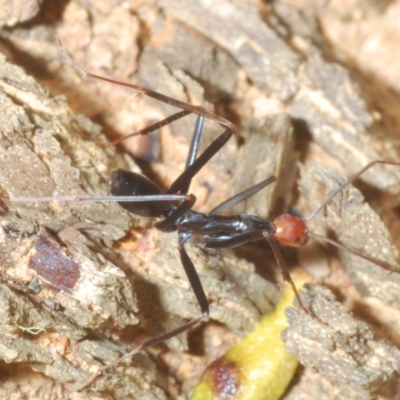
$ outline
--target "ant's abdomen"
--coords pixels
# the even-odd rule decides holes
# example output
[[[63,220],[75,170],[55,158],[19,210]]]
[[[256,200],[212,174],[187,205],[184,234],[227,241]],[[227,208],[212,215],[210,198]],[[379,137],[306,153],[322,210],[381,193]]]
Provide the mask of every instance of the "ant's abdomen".
[[[137,196],[160,195],[162,192],[158,186],[143,175],[131,171],[120,169],[112,171],[109,180],[110,193],[114,196]],[[158,217],[162,216],[164,212],[169,210],[173,206],[168,202],[148,201],[128,202],[119,202],[120,206],[132,213],[142,216],[151,217]]]

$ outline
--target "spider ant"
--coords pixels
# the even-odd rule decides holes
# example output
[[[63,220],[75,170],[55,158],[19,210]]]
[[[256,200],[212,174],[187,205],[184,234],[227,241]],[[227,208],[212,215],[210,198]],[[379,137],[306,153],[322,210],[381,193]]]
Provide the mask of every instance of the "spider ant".
[[[227,142],[236,130],[232,123],[200,107],[185,103],[149,89],[132,84],[118,81],[87,72],[73,61],[64,48],[59,37],[57,37],[60,51],[72,66],[80,71],[87,77],[134,89],[143,94],[181,109],[181,111],[143,129],[115,141],[111,145],[119,143],[129,137],[148,134],[189,114],[198,114],[184,171],[176,179],[164,194],[157,185],[144,176],[130,171],[120,169],[112,172],[109,179],[111,196],[95,197],[78,197],[74,196],[52,197],[12,198],[0,196],[3,200],[17,202],[60,201],[114,201],[130,212],[145,217],[157,217],[163,219],[153,225],[161,232],[178,232],[178,249],[181,261],[201,311],[201,316],[174,329],[142,343],[125,355],[101,368],[78,388],[73,390],[81,390],[92,383],[98,376],[108,369],[116,366],[124,360],[149,347],[158,344],[187,330],[200,322],[209,318],[209,304],[199,277],[193,264],[184,246],[193,239],[206,249],[225,249],[256,241],[267,240],[271,247],[278,265],[284,278],[291,286],[300,307],[306,313],[312,315],[310,311],[304,306],[294,283],[285,265],[278,243],[295,247],[303,246],[311,237],[315,237],[348,251],[388,271],[397,272],[387,263],[378,261],[322,236],[310,234],[305,223],[313,218],[325,208],[336,195],[376,164],[400,165],[398,162],[376,160],[371,162],[331,193],[324,203],[309,216],[303,219],[291,214],[283,214],[270,221],[248,214],[226,216],[219,213],[229,209],[238,203],[252,196],[276,180],[276,176],[272,176],[224,201],[208,213],[202,213],[191,210],[197,198],[189,192],[191,181],[200,170]],[[199,146],[202,133],[204,117],[220,124],[226,129],[198,156]]]

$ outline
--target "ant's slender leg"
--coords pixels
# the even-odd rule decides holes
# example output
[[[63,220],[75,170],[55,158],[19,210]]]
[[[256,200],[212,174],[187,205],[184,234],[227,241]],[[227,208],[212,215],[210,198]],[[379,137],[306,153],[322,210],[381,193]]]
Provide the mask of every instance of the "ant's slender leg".
[[[193,134],[192,140],[190,146],[185,168],[186,169],[193,164],[196,158],[198,153],[199,145],[203,129],[204,121],[204,116],[200,115],[196,118],[196,122]]]
[[[119,81],[90,73],[77,64],[73,60],[66,51],[58,34],[56,37],[61,53],[68,62],[87,77],[99,80],[134,89],[148,96],[186,111],[195,114],[204,116],[204,117],[220,124],[225,127],[233,133],[235,129],[233,124],[229,121],[210,112],[201,107],[197,106],[174,99],[150,89],[133,84]]]
[[[0,195],[0,200],[11,202],[31,203],[44,202],[84,202],[116,202],[121,203],[156,201],[160,202],[181,201],[190,200],[191,196],[187,195],[163,194],[157,195],[133,195],[111,196],[81,196],[81,195],[41,197],[11,197],[4,195]]]
[[[179,250],[181,261],[193,291],[195,295],[202,312],[202,318],[208,318],[209,314],[209,304],[202,285],[195,268],[184,247],[183,242],[179,244]]]
[[[134,84],[123,82],[90,73],[74,62],[65,49],[58,34],[55,38],[58,42],[61,53],[71,65],[89,78],[93,78],[137,90],[142,93],[155,99],[179,108],[185,111],[181,113],[177,113],[153,125],[154,130],[169,123],[170,119],[175,120],[187,115],[186,113],[193,113],[218,123],[226,128],[224,132],[191,164],[186,169],[175,181],[168,190],[166,194],[173,194],[180,191],[184,192],[189,186],[191,180],[206,163],[220,150],[233,134],[235,130],[234,124],[229,121],[210,112],[201,107],[197,106],[177,100],[147,88],[142,87]],[[144,128],[143,134],[151,133],[149,128]],[[197,144],[193,150],[193,154],[197,154]],[[201,127],[197,130],[201,136]],[[196,143],[195,137],[191,143]],[[187,164],[193,161],[189,158]],[[140,133],[134,133],[133,135]]]
[[[194,293],[201,310],[201,317],[187,323],[171,332],[164,334],[172,337],[185,331],[204,319],[208,319],[209,315],[209,303],[204,291],[204,289],[194,265],[186,251],[184,244],[192,235],[185,232],[179,232],[179,251],[181,262],[183,266],[191,287]],[[196,122],[186,163],[186,167],[183,175],[187,177],[182,181],[186,182],[178,189],[183,195],[187,193],[190,187],[191,179],[197,172],[195,169],[193,175],[189,174],[184,175],[188,168],[195,164],[204,123],[204,116],[199,115]],[[195,197],[193,195],[193,201],[185,201],[177,207],[173,213],[163,221],[156,223],[155,227],[162,231],[176,230],[174,226],[177,219],[186,213],[193,205],[195,201]],[[209,152],[211,157],[221,148],[213,145],[213,151]],[[205,165],[197,162],[200,166]],[[207,159],[204,163],[208,161]]]
[[[310,311],[304,306],[297,289],[290,275],[274,235],[274,226],[270,221],[270,227],[265,226],[263,230],[255,230],[231,236],[229,239],[225,238],[221,241],[219,241],[213,237],[204,237],[202,243],[208,248],[216,249],[223,248],[234,247],[262,239],[263,238],[267,239],[274,254],[277,263],[281,271],[283,277],[291,286],[299,305],[308,315],[312,315]],[[268,180],[264,181],[246,190],[249,191],[261,185],[270,180],[275,177],[272,177]]]
[[[136,354],[148,348],[163,342],[184,332],[194,326],[208,316],[208,314],[203,314],[203,315],[182,325],[177,328],[156,337],[148,340],[138,345],[135,349],[101,368],[82,384],[78,387],[71,387],[70,390],[79,392],[94,382],[102,373],[111,368],[115,367],[123,361],[132,357]]]
[[[185,170],[189,168],[195,161],[198,153],[200,140],[201,138],[204,122],[204,116],[199,115],[197,118],[190,146],[186,163]],[[188,192],[191,182],[191,178],[184,187],[183,185],[180,191],[182,195]]]
[[[197,272],[184,247],[184,233],[180,233],[179,248],[181,261],[193,291],[200,306],[203,317],[209,317],[209,304]],[[204,116],[199,115],[197,119],[193,134],[187,159],[185,173],[191,166],[195,164],[202,132],[204,121]],[[168,217],[164,220],[155,224],[156,228],[162,231],[172,231],[175,229],[174,225],[178,218],[187,212],[193,205],[195,201],[195,197],[192,203],[189,201],[185,201]],[[190,185],[192,177],[189,175],[186,180],[186,185],[184,185],[179,189],[182,194],[186,194]],[[219,150],[218,148],[215,152]]]
[[[180,258],[190,284],[200,307],[202,315],[201,316],[182,325],[170,331],[148,340],[138,345],[135,349],[101,368],[80,386],[72,389],[75,391],[81,391],[95,380],[105,371],[116,366],[123,361],[131,357],[149,347],[153,346],[178,335],[186,331],[203,320],[209,318],[209,304],[200,280],[193,263],[187,253],[184,247],[184,242],[190,238],[185,233],[181,233],[179,247]]]
[[[176,113],[164,119],[133,133],[126,135],[111,142],[105,145],[110,146],[114,146],[124,141],[129,138],[136,136],[142,135],[146,135],[155,131],[187,115],[193,113],[187,110],[183,110]]]
[[[304,306],[294,282],[293,281],[288,270],[274,235],[274,225],[270,222],[270,227],[266,226],[261,230],[254,230],[234,235],[229,238],[223,238],[223,240],[219,240],[213,237],[203,237],[202,243],[208,248],[219,249],[238,246],[265,238],[268,240],[275,257],[277,263],[281,271],[284,280],[290,284],[300,307],[308,314],[318,319]]]
[[[196,201],[196,197],[193,195],[188,195],[186,199],[166,218],[164,220],[157,223],[154,226],[161,231],[166,232],[172,232],[176,230],[175,225],[177,220],[189,210],[190,210]],[[199,144],[201,137],[204,118],[203,116],[198,116],[195,127],[186,164],[189,167],[194,164],[198,152]],[[187,185],[182,189],[182,193],[186,194],[188,190],[190,184],[191,178],[186,181]],[[171,196],[171,194],[167,194],[164,196]]]
[[[294,283],[287,268],[283,258],[276,241],[275,237],[270,234],[264,235],[268,241],[273,252],[277,263],[285,280],[290,284],[301,309],[307,314],[315,317],[304,305],[301,299],[295,284]]]
[[[61,53],[73,67],[77,69],[89,78],[93,78],[137,90],[146,95],[160,101],[182,109],[183,113],[177,113],[152,126],[155,129],[165,125],[170,122],[169,118],[176,120],[188,114],[185,113],[194,113],[218,123],[226,128],[224,132],[194,161],[189,156],[187,164],[193,161],[175,181],[168,190],[166,194],[173,194],[188,188],[191,180],[197,173],[224,145],[235,132],[235,127],[231,122],[208,111],[201,107],[197,106],[177,100],[147,88],[129,83],[119,81],[90,73],[74,62],[65,49],[58,35],[56,37]],[[196,139],[197,135],[195,134],[192,143],[195,143],[193,154],[197,154],[197,147],[200,137]],[[146,128],[142,131],[146,134],[151,132],[150,128]],[[201,136],[201,126],[198,130],[199,136]]]
[[[245,190],[233,196],[222,203],[213,209],[209,214],[212,215],[216,215],[232,207],[238,203],[252,196],[270,184],[276,181],[276,176],[271,176],[271,177]]]
[[[166,193],[173,194],[178,192],[184,189],[189,185],[191,180],[200,170],[227,142],[234,132],[231,128],[228,128],[213,141],[203,152],[172,184]]]

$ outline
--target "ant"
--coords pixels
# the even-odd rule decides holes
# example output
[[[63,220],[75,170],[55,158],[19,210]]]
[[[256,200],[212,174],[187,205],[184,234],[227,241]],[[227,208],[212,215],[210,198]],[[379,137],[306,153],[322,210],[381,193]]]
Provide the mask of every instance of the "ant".
[[[307,314],[314,316],[304,305],[283,259],[278,243],[295,247],[304,246],[311,236],[321,239],[342,249],[346,249],[364,259],[388,271],[399,272],[386,263],[378,261],[322,236],[310,234],[305,223],[313,218],[325,208],[336,195],[376,164],[400,165],[396,162],[378,160],[372,161],[330,194],[326,201],[309,216],[303,219],[291,214],[283,214],[270,221],[248,214],[226,216],[220,214],[253,195],[277,180],[272,176],[224,201],[208,213],[197,212],[192,209],[197,198],[189,192],[191,181],[205,164],[223,147],[235,132],[235,127],[231,122],[199,107],[174,99],[150,89],[104,77],[88,72],[74,62],[65,50],[59,37],[57,36],[60,51],[70,64],[81,72],[87,77],[134,89],[143,94],[181,109],[181,111],[143,129],[115,141],[111,145],[119,143],[129,137],[148,134],[192,113],[197,114],[197,118],[184,171],[178,176],[165,193],[153,182],[144,176],[130,171],[120,169],[112,172],[109,181],[111,196],[101,197],[79,197],[73,196],[53,197],[12,198],[5,196],[0,196],[2,200],[15,202],[42,201],[114,201],[130,212],[145,217],[157,217],[162,219],[153,225],[162,232],[178,232],[178,249],[181,261],[201,311],[200,316],[170,331],[142,343],[130,352],[101,368],[78,388],[73,390],[81,390],[88,386],[101,374],[108,369],[116,366],[124,360],[149,347],[155,345],[186,331],[195,325],[209,319],[209,304],[195,267],[184,246],[193,240],[206,249],[226,249],[261,240],[268,241],[284,279],[290,284],[300,307]],[[204,117],[218,123],[226,129],[198,156],[199,144],[202,136]]]

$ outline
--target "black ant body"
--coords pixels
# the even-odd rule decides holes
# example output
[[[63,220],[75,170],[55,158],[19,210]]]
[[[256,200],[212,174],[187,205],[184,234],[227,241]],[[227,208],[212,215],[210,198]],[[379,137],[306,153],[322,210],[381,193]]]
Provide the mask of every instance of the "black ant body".
[[[109,180],[111,197],[83,198],[71,197],[55,198],[11,198],[0,196],[6,201],[117,201],[122,207],[131,212],[144,217],[158,217],[163,219],[153,226],[163,232],[178,232],[178,245],[181,261],[201,310],[201,316],[171,331],[146,341],[127,354],[102,368],[94,375],[76,390],[81,390],[92,382],[103,372],[144,349],[164,341],[181,333],[209,317],[209,304],[196,270],[185,249],[185,244],[193,240],[207,249],[223,249],[235,247],[247,243],[266,239],[269,243],[284,277],[291,285],[298,302],[303,312],[311,313],[304,305],[286,267],[277,242],[287,245],[297,247],[304,245],[311,235],[306,226],[306,221],[312,218],[331,202],[333,197],[375,164],[399,165],[400,163],[383,161],[373,161],[333,192],[323,204],[311,215],[306,220],[290,214],[280,215],[272,222],[253,215],[246,214],[225,216],[219,214],[258,192],[276,180],[274,175],[223,202],[208,213],[202,213],[191,210],[197,198],[188,192],[192,179],[207,162],[223,147],[233,134],[235,129],[232,123],[203,109],[171,98],[149,89],[117,81],[89,73],[76,64],[65,51],[59,38],[58,40],[61,52],[70,63],[88,77],[135,89],[148,96],[182,109],[166,119],[116,141],[111,144],[119,143],[128,137],[147,134],[187,115],[193,113],[198,115],[184,171],[178,177],[164,194],[157,185],[142,175],[124,170],[113,171]],[[198,152],[204,118],[211,119],[226,128],[199,156]],[[355,254],[387,270],[397,272],[388,264],[374,260],[351,249]],[[346,248],[335,242],[328,242],[342,248]]]

